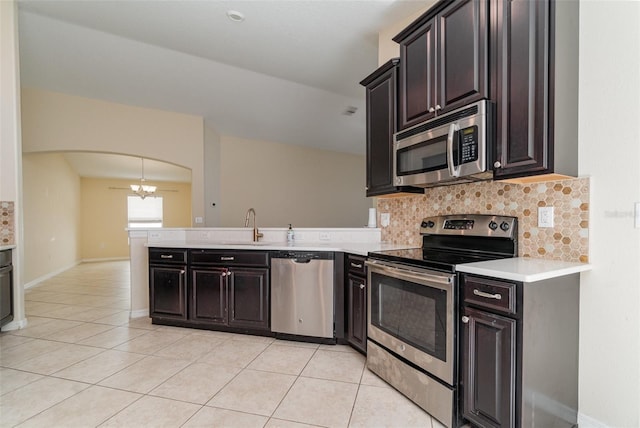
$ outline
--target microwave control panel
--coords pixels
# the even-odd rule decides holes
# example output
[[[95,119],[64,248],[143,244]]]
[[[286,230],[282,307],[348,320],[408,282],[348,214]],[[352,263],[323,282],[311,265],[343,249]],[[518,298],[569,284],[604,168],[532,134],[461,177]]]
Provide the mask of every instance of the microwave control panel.
[[[462,164],[470,162],[474,162],[478,160],[478,126],[469,126],[471,127],[464,128],[459,131],[460,160],[461,165]]]

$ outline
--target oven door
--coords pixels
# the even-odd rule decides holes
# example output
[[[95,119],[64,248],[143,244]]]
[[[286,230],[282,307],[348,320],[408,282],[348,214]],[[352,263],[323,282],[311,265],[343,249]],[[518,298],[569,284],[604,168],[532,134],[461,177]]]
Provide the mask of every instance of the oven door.
[[[369,338],[401,357],[450,385],[454,385],[454,297],[455,275],[422,269],[387,263],[375,260],[367,261],[369,290],[368,295],[368,307],[369,311],[368,334]]]

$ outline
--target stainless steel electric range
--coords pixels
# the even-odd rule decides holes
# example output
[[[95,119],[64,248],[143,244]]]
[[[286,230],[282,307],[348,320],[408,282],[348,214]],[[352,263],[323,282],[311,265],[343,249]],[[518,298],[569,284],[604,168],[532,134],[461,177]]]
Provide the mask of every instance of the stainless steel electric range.
[[[421,248],[375,252],[368,253],[368,325],[367,364],[370,369],[437,419],[447,427],[456,427],[459,423],[457,385],[458,381],[457,328],[458,296],[456,272],[456,265],[479,261],[517,256],[517,219],[513,216],[475,215],[450,215],[425,218],[420,226],[423,243]]]

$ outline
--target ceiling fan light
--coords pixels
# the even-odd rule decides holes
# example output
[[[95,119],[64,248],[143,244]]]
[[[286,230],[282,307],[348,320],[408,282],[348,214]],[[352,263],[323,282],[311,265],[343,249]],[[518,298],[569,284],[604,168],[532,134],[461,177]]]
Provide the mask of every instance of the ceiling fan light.
[[[131,190],[134,192],[138,192],[140,189],[140,185],[135,184],[131,184],[133,185],[130,185]]]
[[[142,185],[142,191],[146,193],[153,193],[155,192],[157,188],[156,186],[146,185]]]

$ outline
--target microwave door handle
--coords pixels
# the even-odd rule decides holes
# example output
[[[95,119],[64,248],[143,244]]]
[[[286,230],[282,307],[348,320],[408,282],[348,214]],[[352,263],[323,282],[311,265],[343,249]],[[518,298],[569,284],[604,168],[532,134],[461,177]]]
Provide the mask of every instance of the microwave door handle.
[[[459,177],[460,173],[459,167],[456,167],[454,164],[453,151],[454,137],[459,129],[459,127],[456,123],[452,123],[449,127],[447,142],[447,163],[449,175],[452,177]]]

